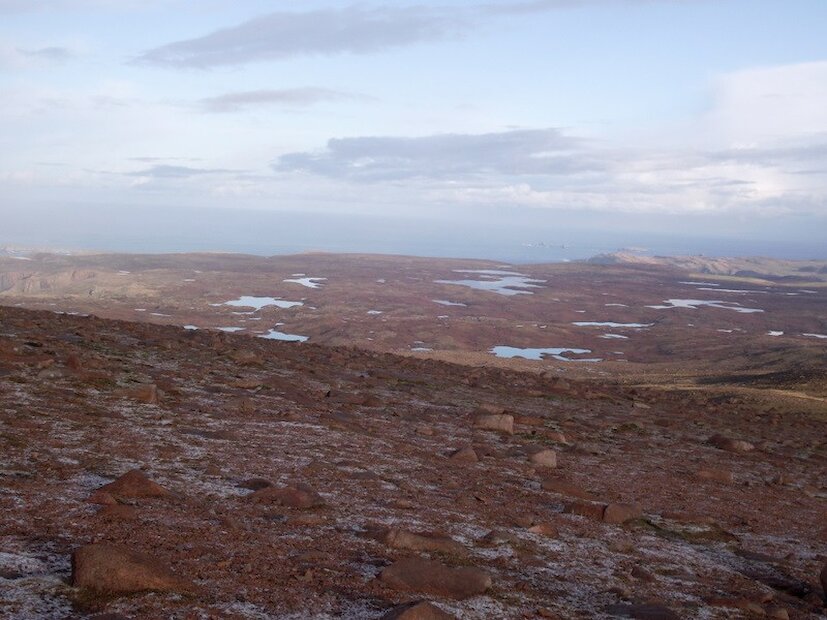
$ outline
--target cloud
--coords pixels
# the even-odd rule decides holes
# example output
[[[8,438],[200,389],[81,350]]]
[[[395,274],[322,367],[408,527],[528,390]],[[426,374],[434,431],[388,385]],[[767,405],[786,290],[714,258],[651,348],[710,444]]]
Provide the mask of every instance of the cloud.
[[[533,129],[474,135],[462,134],[449,134],[420,137],[360,137],[328,140],[326,150],[317,153],[309,152],[292,153],[281,156],[273,166],[278,171],[298,171],[338,178],[365,181],[399,180],[421,178],[439,179],[496,174],[501,175],[545,175],[568,174],[592,170],[600,165],[579,153],[580,141],[564,136],[558,129]]]
[[[308,107],[318,103],[342,101],[368,101],[373,99],[369,96],[316,87],[304,87],[304,88],[261,90],[228,93],[213,97],[203,99],[198,102],[201,108],[207,112],[219,113],[236,112],[251,107],[273,105],[277,105],[295,108],[300,107]]]
[[[703,0],[536,0],[519,2],[496,2],[471,8],[417,5],[399,6],[379,6],[353,5],[342,8],[328,8],[302,12],[277,11],[191,39],[177,41],[147,51],[136,57],[135,62],[178,68],[206,68],[311,55],[329,55],[345,53],[364,54],[421,43],[456,38],[478,27],[491,18],[578,8],[590,5],[625,5],[672,2],[698,2]]]
[[[781,145],[769,147],[744,147],[713,151],[707,154],[707,158],[711,161],[730,162],[735,162],[765,166],[793,167],[799,164],[817,163],[827,161],[827,135],[820,137],[820,141],[795,145]]]
[[[0,68],[13,69],[25,69],[43,67],[65,62],[74,58],[78,55],[76,51],[68,47],[54,45],[30,48],[17,46],[9,43],[0,41]]]
[[[497,15],[516,15],[582,8],[588,6],[600,5],[607,6],[627,5],[699,3],[706,0],[528,0],[516,2],[496,2],[483,6],[482,10],[487,13]]]
[[[71,50],[65,47],[55,46],[50,46],[36,49],[26,49],[18,48],[17,51],[24,56],[35,59],[60,62],[68,60],[74,57],[75,53]]]
[[[136,62],[175,67],[204,68],[266,60],[276,60],[305,55],[326,55],[344,53],[365,54],[426,41],[441,40],[457,36],[467,29],[468,24],[460,11],[434,9],[423,6],[391,7],[374,7],[352,6],[340,9],[323,9],[305,12],[275,12],[246,21],[236,26],[216,31],[201,37],[172,43],[148,51],[137,57]]]
[[[138,156],[126,158],[131,161],[135,161],[145,163],[154,163],[164,161],[190,161],[188,162],[202,161],[201,158],[179,157],[169,157],[147,156]]]
[[[712,105],[702,121],[708,135],[720,140],[749,145],[811,136],[815,134],[827,134],[827,60],[784,65],[752,68],[723,74],[714,83]]]
[[[827,136],[794,143],[775,143],[752,147],[706,148],[647,146],[614,146],[570,136],[556,129],[526,129],[484,134],[452,134],[421,137],[358,137],[330,140],[322,151],[290,153],[279,157],[272,166],[280,174],[301,173],[353,185],[372,184],[371,191],[401,191],[408,201],[415,197],[420,204],[496,205],[650,213],[759,212],[764,214],[802,211],[827,213],[827,177],[821,164],[827,155]]]
[[[206,175],[233,174],[238,172],[237,170],[221,169],[196,168],[185,166],[175,165],[159,164],[142,170],[126,173],[126,176],[159,179],[182,179]]]
[[[134,8],[145,8],[152,5],[170,3],[176,0],[0,0],[0,14],[28,13],[35,12],[86,9],[92,9],[96,10],[105,9],[128,10]]]

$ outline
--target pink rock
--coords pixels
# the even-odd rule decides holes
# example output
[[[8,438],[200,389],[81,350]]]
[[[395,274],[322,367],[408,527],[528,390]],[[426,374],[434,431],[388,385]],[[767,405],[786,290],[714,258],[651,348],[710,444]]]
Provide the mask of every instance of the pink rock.
[[[100,593],[123,594],[145,591],[167,591],[186,592],[191,590],[191,585],[173,574],[168,568],[150,556],[116,545],[105,543],[85,545],[72,554],[72,581],[74,586]]]
[[[474,427],[479,429],[493,431],[508,434],[513,434],[514,430],[514,416],[507,414],[492,414],[488,415],[481,415],[476,418],[474,422]]]
[[[603,516],[603,521],[607,523],[616,524],[621,524],[627,521],[641,518],[643,514],[642,510],[638,505],[622,503],[611,503],[606,506]]]
[[[477,463],[479,459],[475,450],[470,446],[466,446],[451,453],[449,458],[454,462],[458,463],[469,464]]]
[[[124,474],[111,483],[102,486],[97,491],[107,493],[116,498],[141,498],[164,497],[172,496],[170,492],[158,484],[149,479],[141,470],[135,469]]]
[[[490,575],[481,569],[470,567],[453,568],[436,561],[414,558],[397,560],[393,565],[381,571],[380,580],[395,589],[420,592],[461,600],[484,593],[493,584]]]
[[[531,463],[537,466],[551,468],[556,468],[557,464],[557,456],[555,451],[550,449],[545,449],[531,455],[529,459]]]
[[[424,601],[420,601],[397,606],[384,615],[381,620],[456,620],[454,616],[442,610],[429,602]]]

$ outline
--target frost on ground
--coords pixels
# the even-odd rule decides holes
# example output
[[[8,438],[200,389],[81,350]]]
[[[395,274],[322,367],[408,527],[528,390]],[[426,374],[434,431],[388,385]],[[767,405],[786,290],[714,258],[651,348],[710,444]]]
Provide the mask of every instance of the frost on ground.
[[[50,315],[0,307],[0,404],[0,436],[4,456],[0,475],[0,618],[78,618],[101,612],[151,618],[379,618],[403,600],[428,599],[459,618],[530,618],[542,613],[563,618],[608,618],[613,605],[655,601],[683,618],[736,618],[732,601],[750,601],[765,611],[782,604],[792,617],[813,620],[821,612],[816,574],[823,563],[823,419],[770,400],[734,401],[733,395],[562,379],[557,374],[453,364],[353,349],[275,342],[211,331]],[[198,586],[198,594],[145,593],[92,601],[69,586],[71,551],[93,541],[108,541],[145,553]],[[411,591],[389,585],[377,577],[394,561],[420,556],[453,568],[475,567],[492,576],[491,589],[461,601],[434,591]],[[137,468],[170,493],[162,497],[129,496],[90,501],[98,488]],[[391,527],[427,538],[452,538],[463,553],[392,547],[371,531]],[[644,515],[621,524],[603,521],[605,504],[638,504]],[[728,451],[709,442],[716,433],[752,443],[752,451]],[[556,452],[557,467],[540,466],[532,457],[542,449]],[[483,415],[508,423],[497,432],[474,425]],[[285,501],[283,493],[314,497],[311,507]],[[473,448],[473,458],[454,459],[461,448]],[[253,495],[270,485],[276,493]]]

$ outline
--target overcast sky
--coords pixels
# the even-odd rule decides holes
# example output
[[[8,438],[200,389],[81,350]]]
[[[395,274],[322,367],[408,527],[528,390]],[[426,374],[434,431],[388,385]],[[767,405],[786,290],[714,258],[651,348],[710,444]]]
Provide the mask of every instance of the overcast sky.
[[[125,210],[165,207],[248,209],[429,218],[507,212],[565,218],[571,213],[592,214],[595,227],[609,214],[642,222],[671,216],[677,231],[757,226],[793,241],[799,236],[812,240],[827,220],[827,3],[822,0],[535,0],[372,2],[241,0],[0,0],[0,209],[6,219],[34,206],[66,211],[83,204]]]

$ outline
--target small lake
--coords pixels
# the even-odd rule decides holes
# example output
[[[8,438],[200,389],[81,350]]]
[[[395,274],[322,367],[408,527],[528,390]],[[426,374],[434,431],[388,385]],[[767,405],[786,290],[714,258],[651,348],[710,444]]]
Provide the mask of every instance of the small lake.
[[[540,285],[546,283],[546,280],[535,279],[520,273],[514,272],[494,270],[454,270],[455,273],[477,274],[483,279],[441,280],[436,280],[434,283],[462,286],[495,293],[500,295],[509,296],[534,293],[529,289],[536,288],[544,288]]]
[[[213,306],[220,306],[224,305],[233,307],[252,308],[258,310],[270,306],[275,306],[279,308],[286,309],[304,305],[303,301],[288,301],[270,297],[242,296],[237,299],[217,304],[210,304]]]
[[[272,329],[265,334],[259,335],[260,338],[290,342],[306,342],[310,337],[294,334],[290,334]]]
[[[491,353],[500,358],[519,358],[540,361],[548,356],[556,360],[566,362],[596,362],[603,361],[600,359],[568,358],[567,355],[580,355],[592,353],[590,349],[566,348],[522,348],[507,346],[495,346],[490,349]]]

